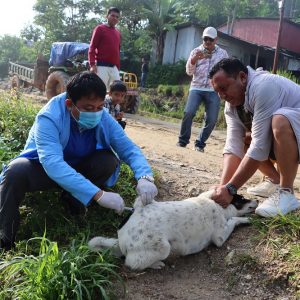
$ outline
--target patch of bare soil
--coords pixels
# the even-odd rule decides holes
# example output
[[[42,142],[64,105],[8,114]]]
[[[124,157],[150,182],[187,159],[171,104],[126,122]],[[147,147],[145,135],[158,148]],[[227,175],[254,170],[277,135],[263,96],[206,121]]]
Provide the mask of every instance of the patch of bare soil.
[[[127,287],[127,294],[122,299],[214,299],[297,299],[287,285],[287,279],[283,276],[278,276],[276,280],[271,265],[265,263],[264,253],[258,245],[258,231],[252,226],[242,226],[237,228],[226,243],[220,248],[212,246],[197,254],[184,257],[171,257],[167,259],[165,268],[161,270],[147,270],[138,273],[129,271],[124,267],[122,271]],[[225,139],[225,131],[214,131],[208,142],[204,153],[193,151],[193,144],[199,129],[193,129],[193,134],[190,145],[186,148],[176,147],[179,125],[155,120],[146,119],[139,116],[130,116],[126,132],[133,141],[141,147],[153,168],[159,172],[159,194],[158,199],[162,201],[171,200],[180,200],[197,195],[218,182],[220,177],[222,160],[222,150]],[[260,178],[258,173],[249,181],[250,185],[258,182]],[[299,188],[299,175],[296,184]],[[240,191],[245,194],[245,188]]]

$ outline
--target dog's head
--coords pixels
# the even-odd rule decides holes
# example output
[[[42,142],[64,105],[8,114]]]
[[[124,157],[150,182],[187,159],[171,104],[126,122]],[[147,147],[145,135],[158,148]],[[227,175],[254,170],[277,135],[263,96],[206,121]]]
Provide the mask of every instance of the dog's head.
[[[231,203],[224,211],[226,218],[229,218],[235,216],[242,216],[246,214],[251,213],[255,211],[255,209],[258,205],[257,201],[253,200],[249,200],[240,195],[235,195]],[[214,192],[214,190],[210,190],[208,191],[203,193],[199,195],[198,199],[201,201],[206,198],[211,199]]]
[[[251,213],[255,211],[255,209],[258,205],[257,201],[253,200],[249,200],[244,198],[243,196],[237,194],[233,196],[233,199],[231,203],[236,209],[237,211],[237,216],[242,216],[246,214]]]

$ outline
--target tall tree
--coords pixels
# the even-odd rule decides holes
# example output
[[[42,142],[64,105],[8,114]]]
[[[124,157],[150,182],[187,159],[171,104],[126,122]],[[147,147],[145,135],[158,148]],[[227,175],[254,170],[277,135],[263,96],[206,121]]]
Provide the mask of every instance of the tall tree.
[[[14,61],[18,60],[20,56],[21,49],[23,42],[20,38],[15,36],[9,35],[4,35],[4,36],[0,38],[0,61],[4,62],[8,62],[9,60]]]
[[[201,22],[204,25],[209,25],[217,27],[228,20],[228,28],[235,17],[255,17],[259,16],[270,17],[274,17],[278,16],[278,9],[276,0],[211,0],[209,1],[205,0],[185,0],[185,5],[182,9],[184,14],[187,19],[192,21],[196,20]]]
[[[35,61],[37,53],[36,54],[35,48],[30,44],[32,43],[27,43],[27,41],[19,37],[10,35],[5,35],[1,37],[0,38],[0,61],[2,62],[6,62],[10,61],[14,62],[19,61],[24,61],[31,62]]]
[[[138,0],[114,0],[108,1],[109,0],[101,2],[104,8],[105,6],[106,12],[109,7],[117,7],[121,12],[121,17],[120,22],[118,26],[122,34],[122,43],[121,47],[122,51],[122,64],[123,66],[125,61],[135,61],[139,66],[140,62],[140,58],[145,54],[151,53],[150,52],[152,45],[151,39],[148,32],[145,27],[146,18],[145,14],[143,10],[143,3]]]
[[[147,19],[147,29],[154,40],[156,45],[156,60],[158,64],[162,64],[164,46],[164,42],[165,38],[166,30],[171,30],[176,23],[182,20],[181,16],[176,13],[181,1],[171,0],[144,0],[140,2],[142,2],[144,6],[143,10],[145,15]]]
[[[58,41],[74,41],[89,42],[93,29],[99,21],[99,18],[96,18],[96,14],[102,13],[101,1],[99,0],[37,0],[34,9],[36,13],[34,20],[34,24],[39,26],[42,30],[44,36],[44,40],[47,47],[50,47],[51,43]]]

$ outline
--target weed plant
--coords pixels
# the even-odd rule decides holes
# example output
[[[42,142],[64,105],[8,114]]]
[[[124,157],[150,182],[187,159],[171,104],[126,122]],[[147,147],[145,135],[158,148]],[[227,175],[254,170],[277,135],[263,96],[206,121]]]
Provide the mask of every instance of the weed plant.
[[[162,84],[165,85],[177,85],[183,82],[189,81],[189,77],[186,75],[185,68],[186,62],[182,60],[175,64],[155,65],[156,66],[150,68],[147,80],[147,87],[152,87],[156,88],[157,86]]]
[[[0,293],[1,299],[15,299],[34,300],[47,299],[51,300],[62,299],[110,299],[108,292],[117,281],[121,282],[121,278],[116,272],[116,266],[111,261],[111,257],[106,253],[102,254],[90,252],[87,246],[87,242],[85,238],[77,241],[73,240],[70,247],[66,250],[60,249],[57,243],[49,240],[44,236],[41,238],[34,238],[29,240],[24,253],[20,253],[16,256],[8,260],[0,261],[0,274],[5,278]],[[35,249],[39,246],[39,251],[36,255],[28,254],[28,248]]]
[[[252,217],[252,223],[259,229],[260,235],[259,237],[260,245],[264,245],[270,255],[272,260],[278,260],[282,262],[285,267],[289,283],[295,287],[298,291],[298,295],[300,298],[300,249],[299,245],[300,237],[300,211],[285,215],[279,215],[273,218],[266,218]]]
[[[60,198],[61,191],[57,189],[52,191],[28,193],[20,207],[21,223],[16,239],[18,242],[15,250],[0,254],[0,299],[104,299],[113,298],[114,285],[119,283],[120,278],[117,274],[116,263],[108,252],[103,254],[91,253],[87,248],[87,240],[97,235],[112,236],[116,235],[117,230],[124,217],[116,214],[111,210],[103,208],[94,203],[89,206],[86,215],[71,215],[69,210],[62,205]],[[23,149],[27,136],[36,114],[41,106],[36,106],[13,90],[9,92],[0,92],[0,126],[1,130],[0,149],[0,163],[6,163],[17,155]],[[131,170],[127,165],[122,164],[120,178],[117,184],[111,190],[120,193],[128,206],[132,206],[136,194],[135,187],[136,183]],[[47,237],[43,234],[47,228]]]
[[[298,84],[299,84],[299,79],[294,75],[290,72],[285,70],[279,70],[277,71],[277,75],[279,75],[285,77]]]
[[[5,162],[7,161],[19,153],[23,148],[25,144],[30,128],[39,109],[39,107],[35,106],[30,102],[26,101],[16,90],[12,90],[9,92],[0,91],[0,171],[1,169],[1,162]]]

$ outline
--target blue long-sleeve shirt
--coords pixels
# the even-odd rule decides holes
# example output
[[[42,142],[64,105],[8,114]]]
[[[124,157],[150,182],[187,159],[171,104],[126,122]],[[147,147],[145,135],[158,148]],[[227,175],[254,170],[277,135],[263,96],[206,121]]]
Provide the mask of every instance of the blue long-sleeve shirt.
[[[64,150],[68,143],[70,135],[70,112],[67,108],[65,103],[66,97],[66,92],[51,99],[39,112],[31,129],[24,149],[18,157],[25,157],[29,159],[39,159],[39,160],[48,176],[65,190],[71,193],[76,199],[80,200],[83,204],[87,205],[92,198],[99,190],[99,188],[68,164],[64,158]],[[121,126],[104,110],[101,120],[95,129],[95,139],[102,149],[110,149],[123,161],[130,166],[134,173],[135,178],[138,179],[144,175],[152,175],[151,169],[139,147],[132,142],[127,136]],[[119,173],[119,166],[112,176],[107,180],[106,185],[111,186],[116,183]],[[0,182],[3,174],[6,168],[4,168],[0,177]]]

